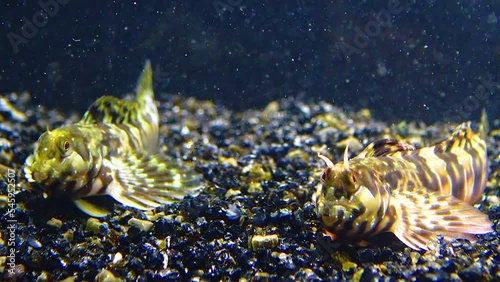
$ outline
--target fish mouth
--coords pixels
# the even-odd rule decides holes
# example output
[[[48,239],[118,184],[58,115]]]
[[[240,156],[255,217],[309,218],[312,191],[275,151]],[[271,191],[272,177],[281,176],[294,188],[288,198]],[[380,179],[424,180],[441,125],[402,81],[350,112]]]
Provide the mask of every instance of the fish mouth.
[[[360,205],[354,200],[354,196],[350,199],[338,199],[334,201],[331,201],[327,203],[322,203],[318,210],[320,217],[327,221],[332,222],[340,221],[351,220],[359,214],[362,207],[358,206]]]
[[[323,216],[339,218],[343,218],[343,215],[350,209],[348,206],[340,204],[331,204],[330,206],[329,204],[328,210]]]
[[[337,218],[339,213],[338,211],[342,211],[345,212],[348,208],[348,207],[345,202],[342,202],[336,201],[334,202],[326,202],[328,203],[323,202],[318,205],[318,215],[321,217],[333,218]]]
[[[332,201],[331,202],[331,206],[339,206],[343,207],[350,206],[354,205],[356,197],[355,196],[357,195],[352,195],[348,198],[344,196],[340,196],[340,197],[335,199]]]
[[[44,186],[49,186],[57,182],[61,175],[60,171],[52,166],[47,164],[43,164],[43,165],[38,162],[34,162],[31,166],[26,166],[24,169],[26,177],[30,182],[36,182]]]
[[[339,222],[344,221],[344,217],[347,212],[347,210],[345,206],[341,205],[330,205],[327,209],[323,209],[322,213],[319,216],[324,224],[329,227],[336,226]]]
[[[32,172],[32,177],[35,181],[39,183],[43,183],[48,179],[49,175],[45,172],[39,171],[34,171],[36,172]]]

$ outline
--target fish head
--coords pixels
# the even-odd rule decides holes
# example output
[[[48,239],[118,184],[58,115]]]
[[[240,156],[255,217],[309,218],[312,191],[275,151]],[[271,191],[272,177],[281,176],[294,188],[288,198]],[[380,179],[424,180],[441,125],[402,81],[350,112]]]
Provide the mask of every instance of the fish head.
[[[33,155],[29,156],[26,161],[24,170],[28,181],[37,182],[49,190],[53,188],[61,190],[69,190],[79,188],[87,184],[89,179],[98,169],[95,161],[89,150],[85,135],[77,128],[73,126],[68,126],[45,132],[39,138],[37,147]]]
[[[330,159],[322,155],[317,155],[327,163],[327,166],[321,175],[321,181],[313,198],[316,203],[317,213],[328,231],[335,234],[357,234],[366,225],[369,218],[370,210],[377,210],[377,201],[370,189],[363,185],[360,180],[360,174],[356,171],[350,168],[347,161],[334,165]]]

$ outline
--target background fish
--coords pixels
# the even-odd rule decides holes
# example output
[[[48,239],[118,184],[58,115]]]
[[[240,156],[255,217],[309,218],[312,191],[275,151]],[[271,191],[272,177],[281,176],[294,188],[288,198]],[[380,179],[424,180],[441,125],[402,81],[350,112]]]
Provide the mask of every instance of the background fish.
[[[484,234],[492,231],[491,223],[486,215],[471,206],[481,199],[485,186],[488,167],[486,145],[480,135],[471,131],[470,122],[459,125],[451,137],[434,146],[416,149],[411,145],[390,139],[376,141],[367,146],[357,157],[347,160],[347,147],[343,163],[334,164],[330,159],[323,155],[317,154],[328,165],[321,176],[323,183],[314,196],[316,200],[317,213],[323,222],[327,233],[333,237],[348,238],[365,238],[383,232],[392,232],[408,246],[416,250],[427,249],[426,243],[434,234],[442,234],[446,240],[460,238],[475,239],[471,234]],[[487,128],[483,126],[482,133]]]
[[[86,196],[108,194],[120,203],[139,209],[149,209],[181,199],[186,195],[196,195],[199,190],[200,178],[191,166],[184,165],[175,160],[157,154],[159,123],[159,116],[154,100],[151,65],[148,60],[138,83],[136,101],[128,101],[109,96],[101,97],[91,106],[78,123],[43,133],[40,137],[34,154],[27,158],[24,170],[27,180],[40,183],[48,193],[61,192],[70,194],[79,208],[93,216],[105,216],[107,211],[81,198]]]

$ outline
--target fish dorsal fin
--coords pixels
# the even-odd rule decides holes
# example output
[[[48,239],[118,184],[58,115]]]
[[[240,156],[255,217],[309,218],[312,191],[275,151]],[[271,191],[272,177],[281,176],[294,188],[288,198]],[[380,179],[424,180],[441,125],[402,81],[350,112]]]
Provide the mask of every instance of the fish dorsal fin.
[[[469,151],[474,148],[474,150],[480,149],[486,151],[486,145],[484,141],[479,135],[486,135],[487,125],[481,124],[480,129],[478,133],[472,131],[471,126],[471,122],[469,121],[461,124],[457,126],[455,130],[451,136],[445,140],[434,146],[434,152],[438,153],[449,152],[460,152],[464,150]]]
[[[140,104],[144,103],[148,103],[154,99],[152,69],[150,60],[147,60],[145,64],[144,68],[138,80],[137,85],[136,93],[137,95],[137,100]]]
[[[126,124],[131,122],[130,119],[135,117],[138,110],[138,104],[135,102],[128,101],[111,96],[103,96],[97,100],[92,104],[84,115],[82,119],[78,124],[84,124],[89,125],[98,123],[113,124]]]
[[[383,140],[378,140],[371,143],[357,156],[357,158],[376,157],[385,156],[389,156],[399,152],[414,151],[415,147],[410,144],[394,139],[381,139]]]
[[[154,96],[152,80],[152,72],[150,60],[147,60],[144,68],[138,80],[136,90],[136,101],[129,101],[111,96],[104,96],[95,101],[89,108],[79,123],[84,124],[106,123],[107,124],[132,124],[136,126],[143,120],[155,122],[154,118],[144,118],[143,115],[157,115],[156,107],[154,104]],[[154,107],[154,109],[149,109],[149,107]]]
[[[197,195],[200,189],[200,177],[194,170],[194,168],[186,165],[182,165],[176,160],[168,158],[164,156],[150,155],[143,153],[132,153],[125,156],[117,157],[113,157],[103,162],[103,166],[109,169],[111,180],[106,189],[106,194],[110,195],[119,202],[125,205],[144,210],[153,208],[181,200],[185,195]]]
[[[486,139],[489,131],[489,125],[487,113],[485,109],[483,109],[482,112],[480,120],[479,129],[479,136],[484,140]]]
[[[100,98],[91,105],[78,124],[83,125],[91,125],[101,123],[111,125],[118,125],[122,129],[128,129],[128,132],[134,132],[135,137],[140,137],[141,148],[151,153],[155,153],[158,147],[159,115],[154,99],[154,94],[153,89],[151,63],[147,61],[138,81],[136,90],[137,94],[136,101],[129,101],[110,96],[105,96]]]
[[[411,192],[403,191],[395,192],[391,200],[391,204],[394,208],[396,221],[392,227],[391,231],[403,242],[408,246],[414,249],[418,250],[422,249],[427,250],[427,242],[435,235],[442,234],[447,241],[452,239],[463,238],[468,239],[473,241],[476,238],[472,234],[483,234],[492,232],[491,223],[486,215],[465,202],[449,196],[440,196],[435,193],[430,193],[421,188]]]

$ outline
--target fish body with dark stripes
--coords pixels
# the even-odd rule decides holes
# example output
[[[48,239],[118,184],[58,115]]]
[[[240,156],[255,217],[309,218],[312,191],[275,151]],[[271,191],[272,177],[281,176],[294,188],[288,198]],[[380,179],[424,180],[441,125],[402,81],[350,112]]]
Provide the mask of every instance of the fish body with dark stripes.
[[[109,211],[92,203],[84,198],[88,196],[108,194],[122,204],[143,210],[150,209],[182,199],[187,194],[196,195],[200,187],[200,178],[191,166],[158,153],[159,114],[154,100],[151,63],[147,61],[138,82],[135,101],[129,101],[110,96],[102,97],[92,104],[81,120],[74,124],[45,132],[40,136],[35,153],[27,158],[24,170],[27,180],[31,182],[38,182],[47,193],[65,193],[71,196],[77,206],[89,215],[98,217],[105,216]]]
[[[417,149],[412,145],[392,139],[387,139],[376,141],[367,146],[358,156],[348,160],[348,149],[346,148],[343,162],[335,164],[326,156],[318,154],[321,159],[325,161],[326,167],[321,176],[322,182],[314,196],[318,216],[322,220],[326,233],[335,239],[362,239],[384,232],[392,232],[405,244],[415,250],[427,250],[429,240],[434,236],[440,234],[448,241],[452,239],[463,238],[475,241],[475,234],[483,234],[492,232],[492,224],[486,215],[472,206],[482,198],[487,178],[488,166],[486,144],[484,140],[486,125],[482,125],[478,133],[471,131],[470,121],[458,126],[450,137],[436,145]]]

